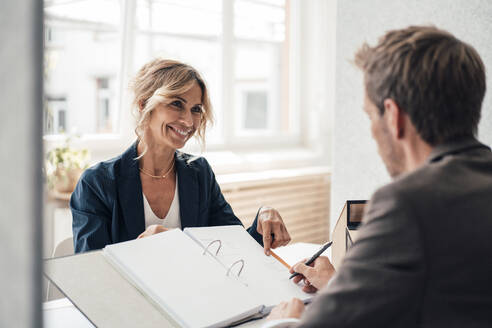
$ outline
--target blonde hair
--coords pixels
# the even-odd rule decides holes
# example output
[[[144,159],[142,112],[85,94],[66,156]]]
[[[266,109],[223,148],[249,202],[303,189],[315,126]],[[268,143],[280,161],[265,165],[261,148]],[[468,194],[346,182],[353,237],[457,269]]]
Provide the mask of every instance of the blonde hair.
[[[213,115],[207,87],[203,79],[197,70],[190,66],[179,61],[157,58],[144,65],[138,72],[132,83],[131,87],[134,93],[133,107],[136,120],[136,125],[135,132],[139,140],[145,142],[144,137],[144,133],[148,125],[152,111],[161,103],[173,97],[181,95],[189,90],[196,81],[202,92],[202,106],[203,110],[200,123],[195,134],[203,150],[205,146],[205,133],[207,125],[213,124]],[[139,157],[143,156],[147,150],[147,145],[145,145],[144,150]]]

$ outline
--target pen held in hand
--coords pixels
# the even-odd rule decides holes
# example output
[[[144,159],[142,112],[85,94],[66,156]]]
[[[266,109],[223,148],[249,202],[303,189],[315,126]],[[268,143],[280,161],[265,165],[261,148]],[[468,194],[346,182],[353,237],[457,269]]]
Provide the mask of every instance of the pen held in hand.
[[[333,241],[331,241],[321,247],[309,260],[305,262],[305,265],[309,265],[313,263],[322,253],[332,245]],[[291,279],[301,274],[299,273],[295,272],[288,278]]]

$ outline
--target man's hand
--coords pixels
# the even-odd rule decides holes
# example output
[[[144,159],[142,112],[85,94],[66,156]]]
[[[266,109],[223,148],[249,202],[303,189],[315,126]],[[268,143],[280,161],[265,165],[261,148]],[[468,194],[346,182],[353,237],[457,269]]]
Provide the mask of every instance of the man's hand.
[[[290,270],[291,273],[297,272],[297,273],[301,274],[293,278],[294,283],[298,283],[299,281],[304,280],[305,286],[303,287],[303,291],[309,293],[313,293],[327,285],[327,284],[334,274],[335,270],[328,258],[324,256],[319,256],[310,266],[306,266],[304,263],[307,259],[304,260],[294,265]]]
[[[146,237],[159,233],[169,230],[161,225],[150,225],[144,232],[140,234],[137,238],[138,239]]]
[[[270,255],[270,249],[273,248],[274,249],[281,246],[287,245],[291,240],[290,236],[280,215],[276,209],[267,206],[263,206],[260,210],[258,214],[257,225],[257,231],[263,236],[263,240],[264,250],[266,255]]]
[[[272,320],[290,318],[300,318],[305,308],[303,302],[297,298],[293,298],[290,302],[282,302],[274,308],[272,310],[266,320]]]

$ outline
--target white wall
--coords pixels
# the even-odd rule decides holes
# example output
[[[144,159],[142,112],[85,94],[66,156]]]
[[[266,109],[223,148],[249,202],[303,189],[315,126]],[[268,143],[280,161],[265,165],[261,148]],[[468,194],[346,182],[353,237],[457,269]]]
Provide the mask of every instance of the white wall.
[[[345,200],[350,199],[369,199],[376,188],[390,181],[383,164],[378,155],[375,143],[371,138],[368,120],[362,112],[363,94],[362,74],[350,62],[355,52],[365,40],[374,45],[379,37],[389,29],[403,28],[409,25],[430,24],[448,30],[464,41],[475,47],[481,56],[488,71],[487,85],[492,89],[492,2],[487,0],[374,0],[368,1],[344,0],[338,2],[337,22],[336,95],[335,120],[333,143],[333,168],[332,187],[331,226],[335,224]],[[479,139],[488,145],[492,145],[492,97],[490,91],[486,95],[482,109],[482,118],[479,128]]]
[[[335,89],[336,11],[337,0],[311,0],[302,2],[302,16],[300,48],[299,54],[301,59],[299,76],[300,80],[299,100],[300,116],[303,132],[303,145],[322,153],[318,164],[331,165],[331,139],[333,132],[333,115],[335,103],[334,93]]]

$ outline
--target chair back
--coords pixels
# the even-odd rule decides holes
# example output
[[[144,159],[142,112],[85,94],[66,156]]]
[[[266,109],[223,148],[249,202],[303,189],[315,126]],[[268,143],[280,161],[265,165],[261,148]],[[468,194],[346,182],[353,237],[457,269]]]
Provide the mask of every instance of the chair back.
[[[60,242],[60,243],[56,246],[51,258],[67,256],[74,254],[73,237],[69,237]],[[50,301],[66,297],[61,291],[48,280],[47,287],[47,294],[46,301]]]

